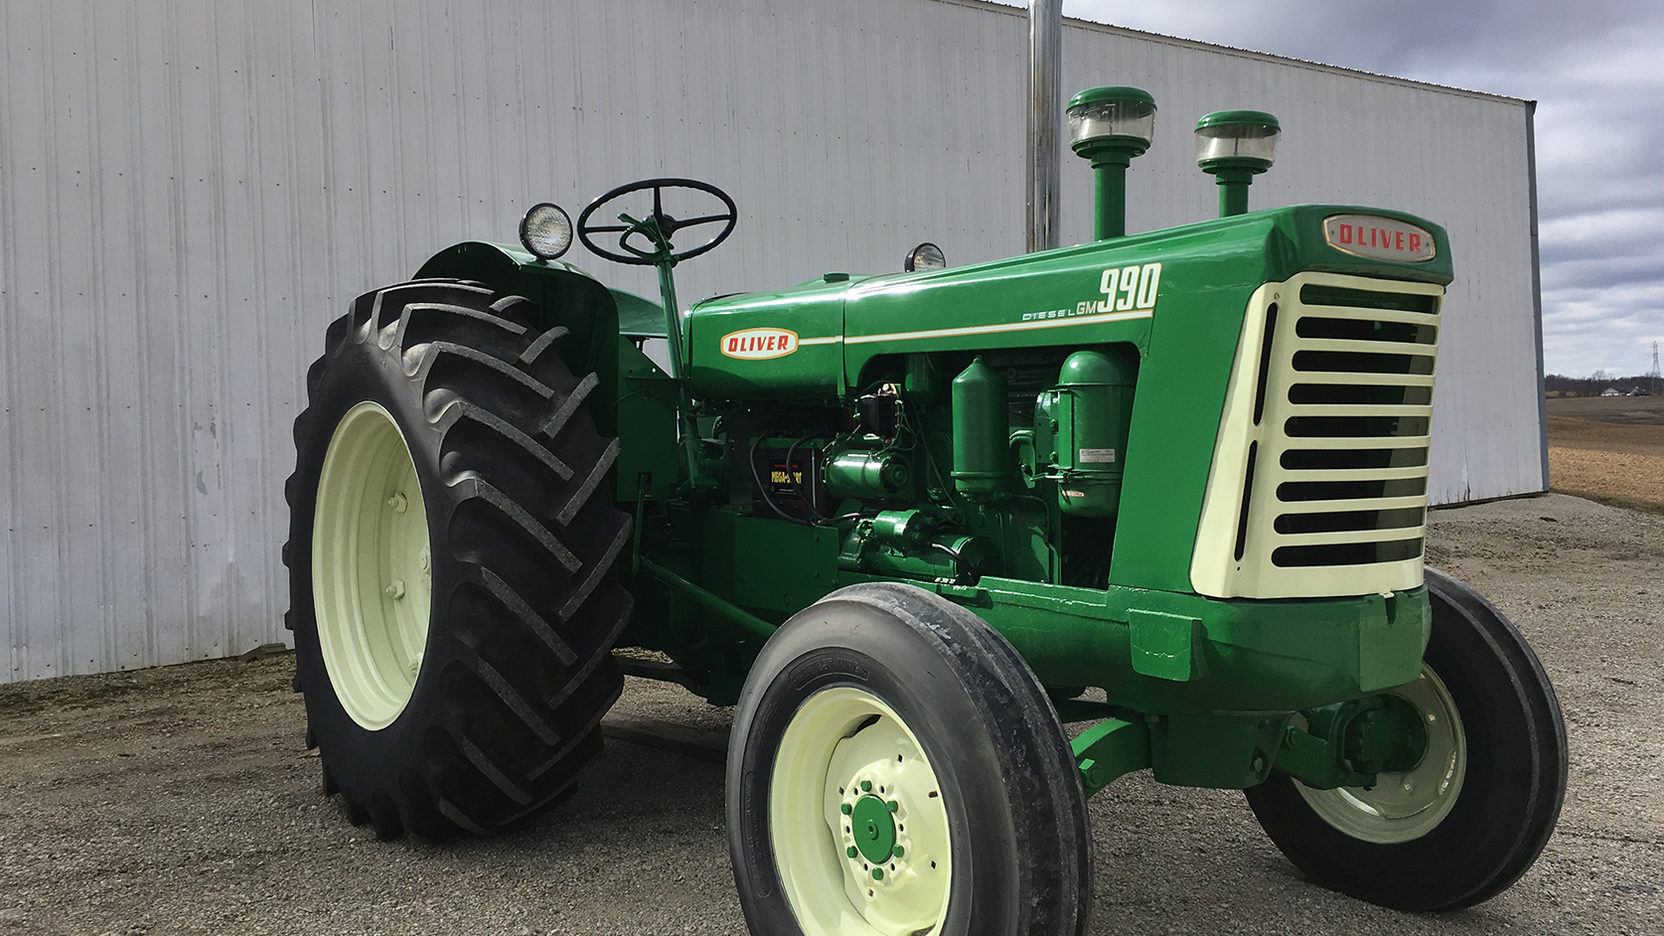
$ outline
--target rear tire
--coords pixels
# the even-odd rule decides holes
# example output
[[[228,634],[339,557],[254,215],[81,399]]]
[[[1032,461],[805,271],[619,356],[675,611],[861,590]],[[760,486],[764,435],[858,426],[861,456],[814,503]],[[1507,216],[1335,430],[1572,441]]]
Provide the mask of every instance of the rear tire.
[[[612,569],[628,539],[630,520],[611,503],[608,477],[618,442],[598,436],[585,402],[597,378],[572,374],[563,359],[565,328],[541,329],[533,303],[471,283],[426,279],[367,293],[329,327],[326,352],[307,373],[308,406],[295,422],[296,470],[286,487],[293,515],[284,559],[290,570],[292,607],[285,621],[295,633],[298,688],[305,693],[309,741],[320,749],[326,794],[341,793],[348,816],[386,840],[410,831],[432,838],[493,831],[547,807],[570,789],[580,768],[602,747],[597,723],[620,693],[623,679],[609,655],[630,615],[631,601]]]
[[[1425,573],[1434,617],[1421,680],[1395,691],[1428,717],[1429,754],[1417,768],[1401,774],[1383,774],[1374,789],[1311,790],[1281,772],[1244,793],[1264,830],[1293,864],[1319,884],[1390,908],[1417,911],[1458,910],[1487,900],[1513,884],[1538,858],[1557,822],[1567,777],[1566,733],[1557,699],[1541,664],[1513,625],[1472,588],[1431,568]],[[1424,785],[1426,781],[1445,784],[1444,794]]]
[[[840,589],[791,618],[765,645],[746,682],[736,713],[727,772],[729,845],[736,882],[750,931],[761,936],[898,936],[1079,936],[1088,924],[1091,893],[1091,839],[1078,769],[1054,709],[1032,671],[1007,641],[976,615],[918,587],[876,582]]]

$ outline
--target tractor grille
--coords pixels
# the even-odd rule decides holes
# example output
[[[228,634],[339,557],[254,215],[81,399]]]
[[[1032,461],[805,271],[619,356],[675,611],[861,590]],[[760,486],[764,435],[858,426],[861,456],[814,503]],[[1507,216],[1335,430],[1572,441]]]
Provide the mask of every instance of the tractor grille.
[[[1247,315],[1204,512],[1204,526],[1192,571],[1197,589],[1218,596],[1277,597],[1352,595],[1419,586],[1427,499],[1428,447],[1442,288],[1435,286],[1311,272],[1258,290]]]

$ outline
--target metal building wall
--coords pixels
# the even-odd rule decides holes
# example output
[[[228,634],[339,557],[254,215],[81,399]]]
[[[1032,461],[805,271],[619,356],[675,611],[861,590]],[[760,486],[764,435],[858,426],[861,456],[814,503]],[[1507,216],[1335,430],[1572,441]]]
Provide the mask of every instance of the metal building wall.
[[[957,264],[1021,251],[1025,26],[1020,10],[963,0],[557,0],[550,2],[395,0],[310,4],[220,0],[8,0],[0,5],[0,443],[7,447],[0,493],[0,631],[8,649],[0,682],[230,655],[282,637],[287,582],[278,556],[288,520],[281,487],[294,458],[289,433],[304,369],[320,348],[324,325],[360,290],[407,276],[427,254],[459,238],[511,239],[520,211],[547,198],[576,209],[599,191],[644,175],[686,174],[728,187],[743,211],[731,243],[678,271],[684,298],[799,281],[829,269],[892,270],[913,242],[934,239]],[[1065,89],[1119,82],[1148,86],[1161,103],[1156,146],[1132,172],[1132,230],[1208,216],[1214,193],[1190,162],[1189,123],[1206,109],[1257,105],[1279,113],[1287,130],[1278,168],[1254,187],[1256,205],[1337,199],[1423,212],[1451,227],[1461,277],[1451,290],[1436,423],[1434,498],[1441,501],[1542,489],[1529,254],[1527,105],[1071,22],[1065,29]],[[1065,153],[1064,240],[1090,237],[1088,170]],[[650,293],[650,274],[577,258],[609,282]]]

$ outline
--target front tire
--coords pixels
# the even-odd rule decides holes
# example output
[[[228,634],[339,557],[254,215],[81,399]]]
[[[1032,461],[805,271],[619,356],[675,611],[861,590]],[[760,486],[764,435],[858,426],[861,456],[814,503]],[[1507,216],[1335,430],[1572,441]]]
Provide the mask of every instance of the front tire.
[[[284,558],[289,567],[298,688],[305,693],[310,742],[320,749],[326,794],[340,793],[354,823],[370,822],[381,839],[412,831],[430,838],[493,831],[547,807],[570,788],[580,767],[601,749],[597,722],[621,692],[622,678],[609,654],[632,609],[612,567],[628,538],[629,519],[610,503],[606,481],[618,444],[597,434],[586,404],[596,378],[572,374],[562,357],[565,328],[542,329],[533,303],[471,283],[427,279],[368,293],[329,328],[326,351],[307,373],[308,405],[294,424],[298,463],[287,489],[293,516]]]
[[[1481,903],[1513,884],[1539,856],[1557,822],[1567,776],[1566,735],[1560,708],[1546,673],[1518,630],[1475,590],[1431,568],[1425,573],[1434,617],[1421,678],[1393,691],[1421,713],[1428,735],[1427,754],[1412,770],[1381,775],[1375,787],[1314,791],[1280,772],[1245,793],[1254,813],[1274,843],[1306,875],[1322,885],[1387,907],[1416,911],[1452,910]]]
[[[766,645],[751,671],[738,704],[727,771],[729,844],[736,882],[751,933],[811,936],[972,936],[1076,936],[1087,926],[1091,889],[1091,844],[1078,769],[1054,709],[1034,675],[1007,641],[973,613],[916,587],[880,582],[841,589],[790,619]]]

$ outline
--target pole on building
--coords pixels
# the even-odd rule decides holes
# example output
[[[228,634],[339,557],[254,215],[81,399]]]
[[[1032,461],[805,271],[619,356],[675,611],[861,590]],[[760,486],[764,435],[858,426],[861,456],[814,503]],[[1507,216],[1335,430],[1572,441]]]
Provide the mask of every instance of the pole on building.
[[[1059,205],[1057,198],[1061,170],[1059,144],[1061,117],[1061,56],[1062,0],[1029,0],[1030,66],[1026,177],[1026,252],[1033,252],[1058,247]]]

